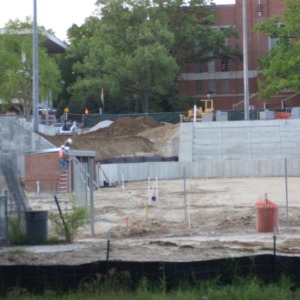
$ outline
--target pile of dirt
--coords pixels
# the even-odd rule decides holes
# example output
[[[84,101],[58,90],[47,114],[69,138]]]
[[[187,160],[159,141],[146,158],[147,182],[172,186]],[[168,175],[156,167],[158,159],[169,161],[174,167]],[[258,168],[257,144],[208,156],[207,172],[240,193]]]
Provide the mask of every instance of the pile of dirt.
[[[94,136],[92,135],[99,136],[111,137],[130,136],[137,135],[137,134],[142,132],[148,129],[150,129],[162,126],[162,125],[151,117],[139,117],[135,118],[125,117],[117,120],[113,122],[110,126],[96,131],[91,133],[86,133],[87,135]]]
[[[121,118],[115,121],[108,127],[97,130],[98,131],[89,132],[79,135],[72,136],[72,149],[77,150],[84,150],[95,151],[98,158],[103,159],[111,157],[138,156],[146,156],[157,155],[163,157],[169,157],[178,156],[179,140],[179,125],[160,123],[155,120],[151,117],[143,117],[131,118],[127,117]],[[47,140],[57,147],[65,143],[66,139],[71,136],[61,135],[52,136],[42,135]]]

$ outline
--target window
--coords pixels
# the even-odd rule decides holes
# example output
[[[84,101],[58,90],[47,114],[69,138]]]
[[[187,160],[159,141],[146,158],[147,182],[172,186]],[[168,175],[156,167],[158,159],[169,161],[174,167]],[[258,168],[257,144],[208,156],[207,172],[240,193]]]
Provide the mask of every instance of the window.
[[[208,94],[212,94],[211,95],[215,94],[216,90],[216,84],[215,80],[209,80],[208,83]]]
[[[195,65],[195,72],[197,73],[201,73],[202,71],[202,67],[200,62],[196,62]]]
[[[276,45],[278,41],[278,37],[276,36],[269,36],[269,40],[268,42],[269,46],[269,50],[273,49]],[[283,27],[285,26],[284,23],[278,23],[278,27]]]
[[[194,41],[194,53],[196,53],[196,54],[200,52],[201,47],[200,46],[200,40],[198,39]]]
[[[209,58],[210,58],[208,62],[208,72],[211,73],[215,72],[215,59],[213,57],[213,52],[210,52],[209,54]]]
[[[221,68],[222,72],[228,71],[228,58],[226,57],[222,57],[221,60]]]
[[[224,94],[229,94],[229,80],[225,79],[226,80],[222,80],[221,83],[221,93]]]
[[[229,61],[228,57],[223,56],[221,59],[221,71],[224,72],[228,71],[228,61]],[[227,47],[228,47],[229,43],[228,38],[226,37],[224,37],[224,46]],[[226,29],[227,27],[227,26],[225,27],[221,27],[220,29],[221,31]]]
[[[201,95],[202,93],[202,81],[196,81],[195,83],[195,87],[196,95]]]

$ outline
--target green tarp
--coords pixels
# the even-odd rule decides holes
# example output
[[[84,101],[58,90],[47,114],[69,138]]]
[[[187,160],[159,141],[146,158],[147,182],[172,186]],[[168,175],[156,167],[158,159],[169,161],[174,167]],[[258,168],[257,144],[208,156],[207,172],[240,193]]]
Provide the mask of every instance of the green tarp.
[[[98,123],[105,120],[109,120],[113,121],[117,119],[125,117],[129,117],[133,118],[150,116],[154,119],[159,122],[163,122],[175,124],[179,123],[180,119],[179,115],[183,115],[187,116],[187,111],[182,112],[152,113],[128,114],[98,114],[78,115],[68,114],[73,121],[73,116],[76,121],[80,122],[80,118],[83,126],[89,128],[94,126]],[[233,110],[231,111],[227,111],[228,117],[228,121],[233,121],[244,120],[244,110]],[[259,110],[252,110],[249,112],[250,120],[259,120]]]

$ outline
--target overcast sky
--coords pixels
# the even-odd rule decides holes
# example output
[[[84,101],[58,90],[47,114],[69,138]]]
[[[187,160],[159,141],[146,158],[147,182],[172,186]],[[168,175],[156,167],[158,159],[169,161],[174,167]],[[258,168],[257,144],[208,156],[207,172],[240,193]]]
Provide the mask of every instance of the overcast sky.
[[[47,29],[51,29],[55,32],[57,39],[66,40],[66,32],[73,24],[77,24],[79,26],[83,24],[85,19],[93,14],[96,0],[37,0],[37,19],[38,25],[43,26]],[[3,28],[6,23],[10,20],[20,19],[21,21],[25,20],[26,16],[33,16],[33,0],[8,0],[6,1],[2,0],[0,3],[0,28]],[[215,0],[215,4],[234,4],[236,0]]]

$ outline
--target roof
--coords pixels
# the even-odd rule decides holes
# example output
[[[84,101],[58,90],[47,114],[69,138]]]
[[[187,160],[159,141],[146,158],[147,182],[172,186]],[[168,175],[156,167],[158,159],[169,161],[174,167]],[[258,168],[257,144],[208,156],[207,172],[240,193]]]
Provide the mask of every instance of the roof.
[[[48,49],[48,53],[54,54],[57,53],[64,53],[65,51],[69,46],[64,42],[60,40],[53,35],[45,31],[46,32],[44,32],[47,38],[44,44],[47,49]]]
[[[76,150],[70,149],[68,153],[70,155],[76,157],[92,157],[90,158],[96,157],[96,153],[95,151],[85,150]],[[42,150],[26,152],[25,155],[39,154],[50,153],[58,153],[58,152],[61,147],[54,147],[56,148],[51,148]]]
[[[41,31],[41,32],[46,38],[45,42],[44,43],[45,48],[47,49],[49,54],[65,53],[65,50],[70,46],[64,42],[60,40],[56,37],[50,33],[44,30]],[[26,35],[32,34],[32,29],[28,29],[24,30],[19,30],[13,31],[13,33],[21,35],[22,34],[28,34]],[[6,28],[2,28],[1,30],[0,28],[0,34],[3,34],[7,32],[7,30]]]

